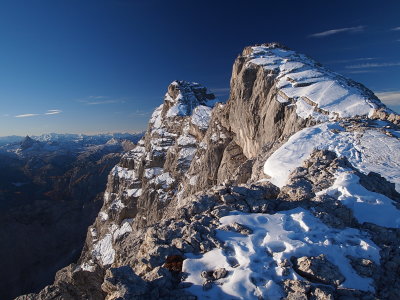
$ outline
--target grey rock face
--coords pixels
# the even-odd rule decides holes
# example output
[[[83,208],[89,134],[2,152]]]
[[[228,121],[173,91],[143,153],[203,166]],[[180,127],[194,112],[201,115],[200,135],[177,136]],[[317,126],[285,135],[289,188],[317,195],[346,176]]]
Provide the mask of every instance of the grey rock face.
[[[343,275],[340,272],[337,266],[328,261],[325,256],[322,254],[316,257],[308,257],[292,258],[292,262],[297,273],[306,278],[312,282],[318,282],[331,285],[340,285],[345,279]]]
[[[247,55],[249,50],[245,49],[242,54],[236,60],[233,67],[231,82],[231,93],[227,108],[229,117],[229,124],[236,137],[235,141],[243,150],[244,155],[248,158],[253,158],[257,157],[263,145],[274,142],[285,136],[289,136],[304,127],[311,123],[298,117],[293,106],[289,106],[276,101],[275,97],[278,92],[278,88],[275,84],[275,78],[279,74],[266,70],[261,66],[247,63],[251,60],[251,55]]]
[[[309,294],[311,287],[308,283],[302,281],[294,280],[286,280],[284,283],[284,288],[287,295],[286,300],[306,300],[308,299],[307,295]]]
[[[233,231],[244,235],[248,235],[252,233],[253,233],[251,229],[246,227],[246,226],[239,224],[235,222],[236,223],[234,223],[230,225],[226,225],[220,228],[222,230]]]
[[[130,190],[135,191],[131,194],[124,195],[122,201],[125,208],[120,210],[122,215],[120,219],[137,217],[134,226],[140,226],[144,223],[150,224],[160,219],[163,209],[178,192],[180,183],[184,179],[207,127],[211,116],[211,110],[217,100],[213,94],[207,93],[207,89],[198,84],[181,81],[175,81],[168,88],[164,102],[153,114],[149,123],[149,127],[144,137],[138,146],[124,156],[121,161],[120,166],[116,168],[106,192],[110,195],[109,202],[110,204],[121,196],[125,191]],[[125,172],[130,175],[124,177]]]
[[[367,277],[373,277],[374,273],[376,270],[376,266],[374,262],[368,259],[362,259],[353,257],[349,257],[352,266],[360,276]]]
[[[146,281],[144,281],[141,277],[137,276],[129,266],[124,266],[117,268],[111,268],[107,270],[104,281],[101,287],[103,291],[107,294],[106,300],[124,299],[125,300],[144,299],[145,296],[149,294],[149,287]]]

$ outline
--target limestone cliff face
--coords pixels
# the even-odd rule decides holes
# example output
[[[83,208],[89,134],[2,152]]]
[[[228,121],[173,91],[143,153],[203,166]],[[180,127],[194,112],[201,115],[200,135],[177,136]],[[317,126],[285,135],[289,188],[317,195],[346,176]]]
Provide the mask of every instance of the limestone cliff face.
[[[82,261],[89,261],[88,266],[95,262],[108,267],[114,262],[116,254],[113,248],[118,237],[126,233],[158,222],[164,214],[166,207],[182,188],[182,183],[205,134],[210,122],[212,108],[218,101],[213,94],[207,92],[206,88],[196,83],[181,81],[175,81],[169,86],[163,102],[154,112],[149,122],[147,132],[134,149],[128,152],[122,157],[121,161],[110,173],[104,200],[104,205],[94,225],[90,227],[87,242]],[[111,251],[104,252],[105,247]]]
[[[250,179],[257,180],[265,178],[263,171],[263,165],[268,156],[293,134],[306,127],[330,120],[351,116],[370,116],[378,119],[379,112],[385,111],[386,119],[396,120],[396,114],[384,107],[373,93],[360,84],[327,70],[314,60],[276,43],[272,43],[245,48],[234,62],[231,80],[231,90],[229,99],[225,105],[220,105],[214,109],[213,118],[202,144],[208,146],[199,149],[188,173],[189,178],[185,183],[185,196],[213,185],[228,182],[243,183]]]
[[[265,219],[285,234],[300,224],[308,224],[296,231],[297,236],[304,232],[313,216],[328,226],[324,234],[352,227],[370,232],[374,243],[388,245],[388,239],[381,239],[381,232],[391,232],[390,239],[400,234],[397,229],[393,232],[378,224],[368,227],[342,201],[338,191],[334,192],[336,174],[357,174],[365,188],[397,200],[398,194],[392,181],[400,180],[393,170],[383,165],[389,175],[384,178],[369,173],[375,170],[360,159],[376,152],[361,136],[378,136],[383,143],[398,146],[397,134],[399,117],[384,106],[374,94],[363,86],[324,68],[318,63],[279,44],[272,43],[245,48],[233,65],[230,99],[225,103],[220,103],[201,85],[182,81],[175,81],[169,86],[163,102],[153,113],[146,134],[134,149],[125,154],[120,162],[110,173],[103,207],[94,224],[89,228],[85,248],[78,263],[60,272],[54,285],[31,299],[47,299],[51,289],[63,299],[77,295],[91,299],[194,299],[193,294],[205,296],[227,282],[212,283],[241,271],[250,273],[248,298],[260,299],[288,296],[288,300],[307,293],[310,299],[331,299],[337,296],[363,298],[373,295],[369,282],[374,282],[377,288],[386,271],[382,269],[364,285],[339,286],[346,278],[327,252],[316,253],[311,257],[287,250],[301,246],[288,238],[287,246],[279,240],[269,243],[259,243],[251,228],[255,223],[250,222],[249,228],[236,222],[223,225],[223,217],[235,218],[235,214],[262,213],[257,222]],[[217,233],[221,230],[249,236],[257,253],[268,256],[269,265],[257,270],[260,261],[249,262],[236,252],[242,248]],[[224,268],[205,270],[201,273],[190,267],[197,254],[213,253],[223,260]],[[378,261],[375,256],[349,258],[354,269],[372,271]],[[354,230],[358,243],[371,245],[364,234]],[[265,269],[279,270],[267,283]],[[203,278],[203,293],[196,288],[197,276]],[[245,297],[222,287],[220,293]],[[334,240],[344,249],[355,244]],[[390,255],[381,253],[382,264],[388,263]],[[207,260],[202,267],[218,264],[213,260]],[[314,284],[322,282],[331,287],[322,289]],[[390,244],[390,251],[398,252],[395,244]],[[389,291],[383,287],[381,295],[388,295]],[[381,182],[379,190],[372,177]],[[187,279],[181,272],[183,268],[189,274]],[[286,251],[297,257],[284,257]],[[283,212],[274,220],[273,213]],[[253,259],[255,253],[248,253],[249,260]],[[264,241],[272,239],[268,232]],[[289,219],[294,222],[279,223]]]
[[[244,155],[248,158],[253,158],[258,155],[262,146],[268,143],[272,143],[284,136],[288,136],[307,125],[311,121],[299,117],[296,113],[296,107],[285,104],[276,100],[279,90],[277,86],[277,78],[279,74],[275,69],[266,69],[261,65],[250,62],[252,58],[249,53],[249,49],[245,49],[242,55],[238,57],[234,63],[231,82],[231,92],[229,104],[227,108],[228,112],[230,129],[236,134],[236,142],[243,150]]]

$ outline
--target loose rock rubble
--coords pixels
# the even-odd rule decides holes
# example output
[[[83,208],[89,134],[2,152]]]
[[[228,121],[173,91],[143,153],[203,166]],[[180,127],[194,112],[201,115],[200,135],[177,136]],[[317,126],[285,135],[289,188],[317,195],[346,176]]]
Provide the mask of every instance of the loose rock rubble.
[[[303,257],[297,258],[293,257],[292,260],[293,266],[297,273],[306,278],[312,282],[318,282],[330,285],[340,285],[345,279],[339,270],[337,266],[328,261],[325,256],[322,254],[316,257]]]

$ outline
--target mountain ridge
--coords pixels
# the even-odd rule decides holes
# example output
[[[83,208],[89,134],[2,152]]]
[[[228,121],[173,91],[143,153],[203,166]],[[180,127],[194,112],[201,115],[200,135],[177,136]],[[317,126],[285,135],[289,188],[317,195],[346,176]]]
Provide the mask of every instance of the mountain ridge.
[[[399,255],[400,222],[398,173],[400,141],[400,116],[388,109],[373,93],[363,86],[328,70],[309,58],[277,43],[268,43],[245,48],[235,61],[232,72],[230,97],[226,103],[219,102],[200,85],[183,81],[173,81],[169,86],[163,102],[153,113],[146,133],[136,147],[125,154],[109,175],[103,206],[93,225],[89,227],[84,249],[78,262],[58,271],[54,284],[35,295],[22,296],[17,299],[128,299],[203,299],[211,298],[283,299],[391,299],[400,295],[400,281],[392,274],[400,266]]]

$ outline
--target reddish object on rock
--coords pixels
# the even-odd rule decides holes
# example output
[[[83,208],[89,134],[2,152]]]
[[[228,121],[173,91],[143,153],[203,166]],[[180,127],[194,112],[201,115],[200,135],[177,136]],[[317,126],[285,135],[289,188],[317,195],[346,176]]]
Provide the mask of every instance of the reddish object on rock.
[[[167,257],[164,266],[165,268],[172,272],[181,272],[184,258],[180,255],[171,255]]]

